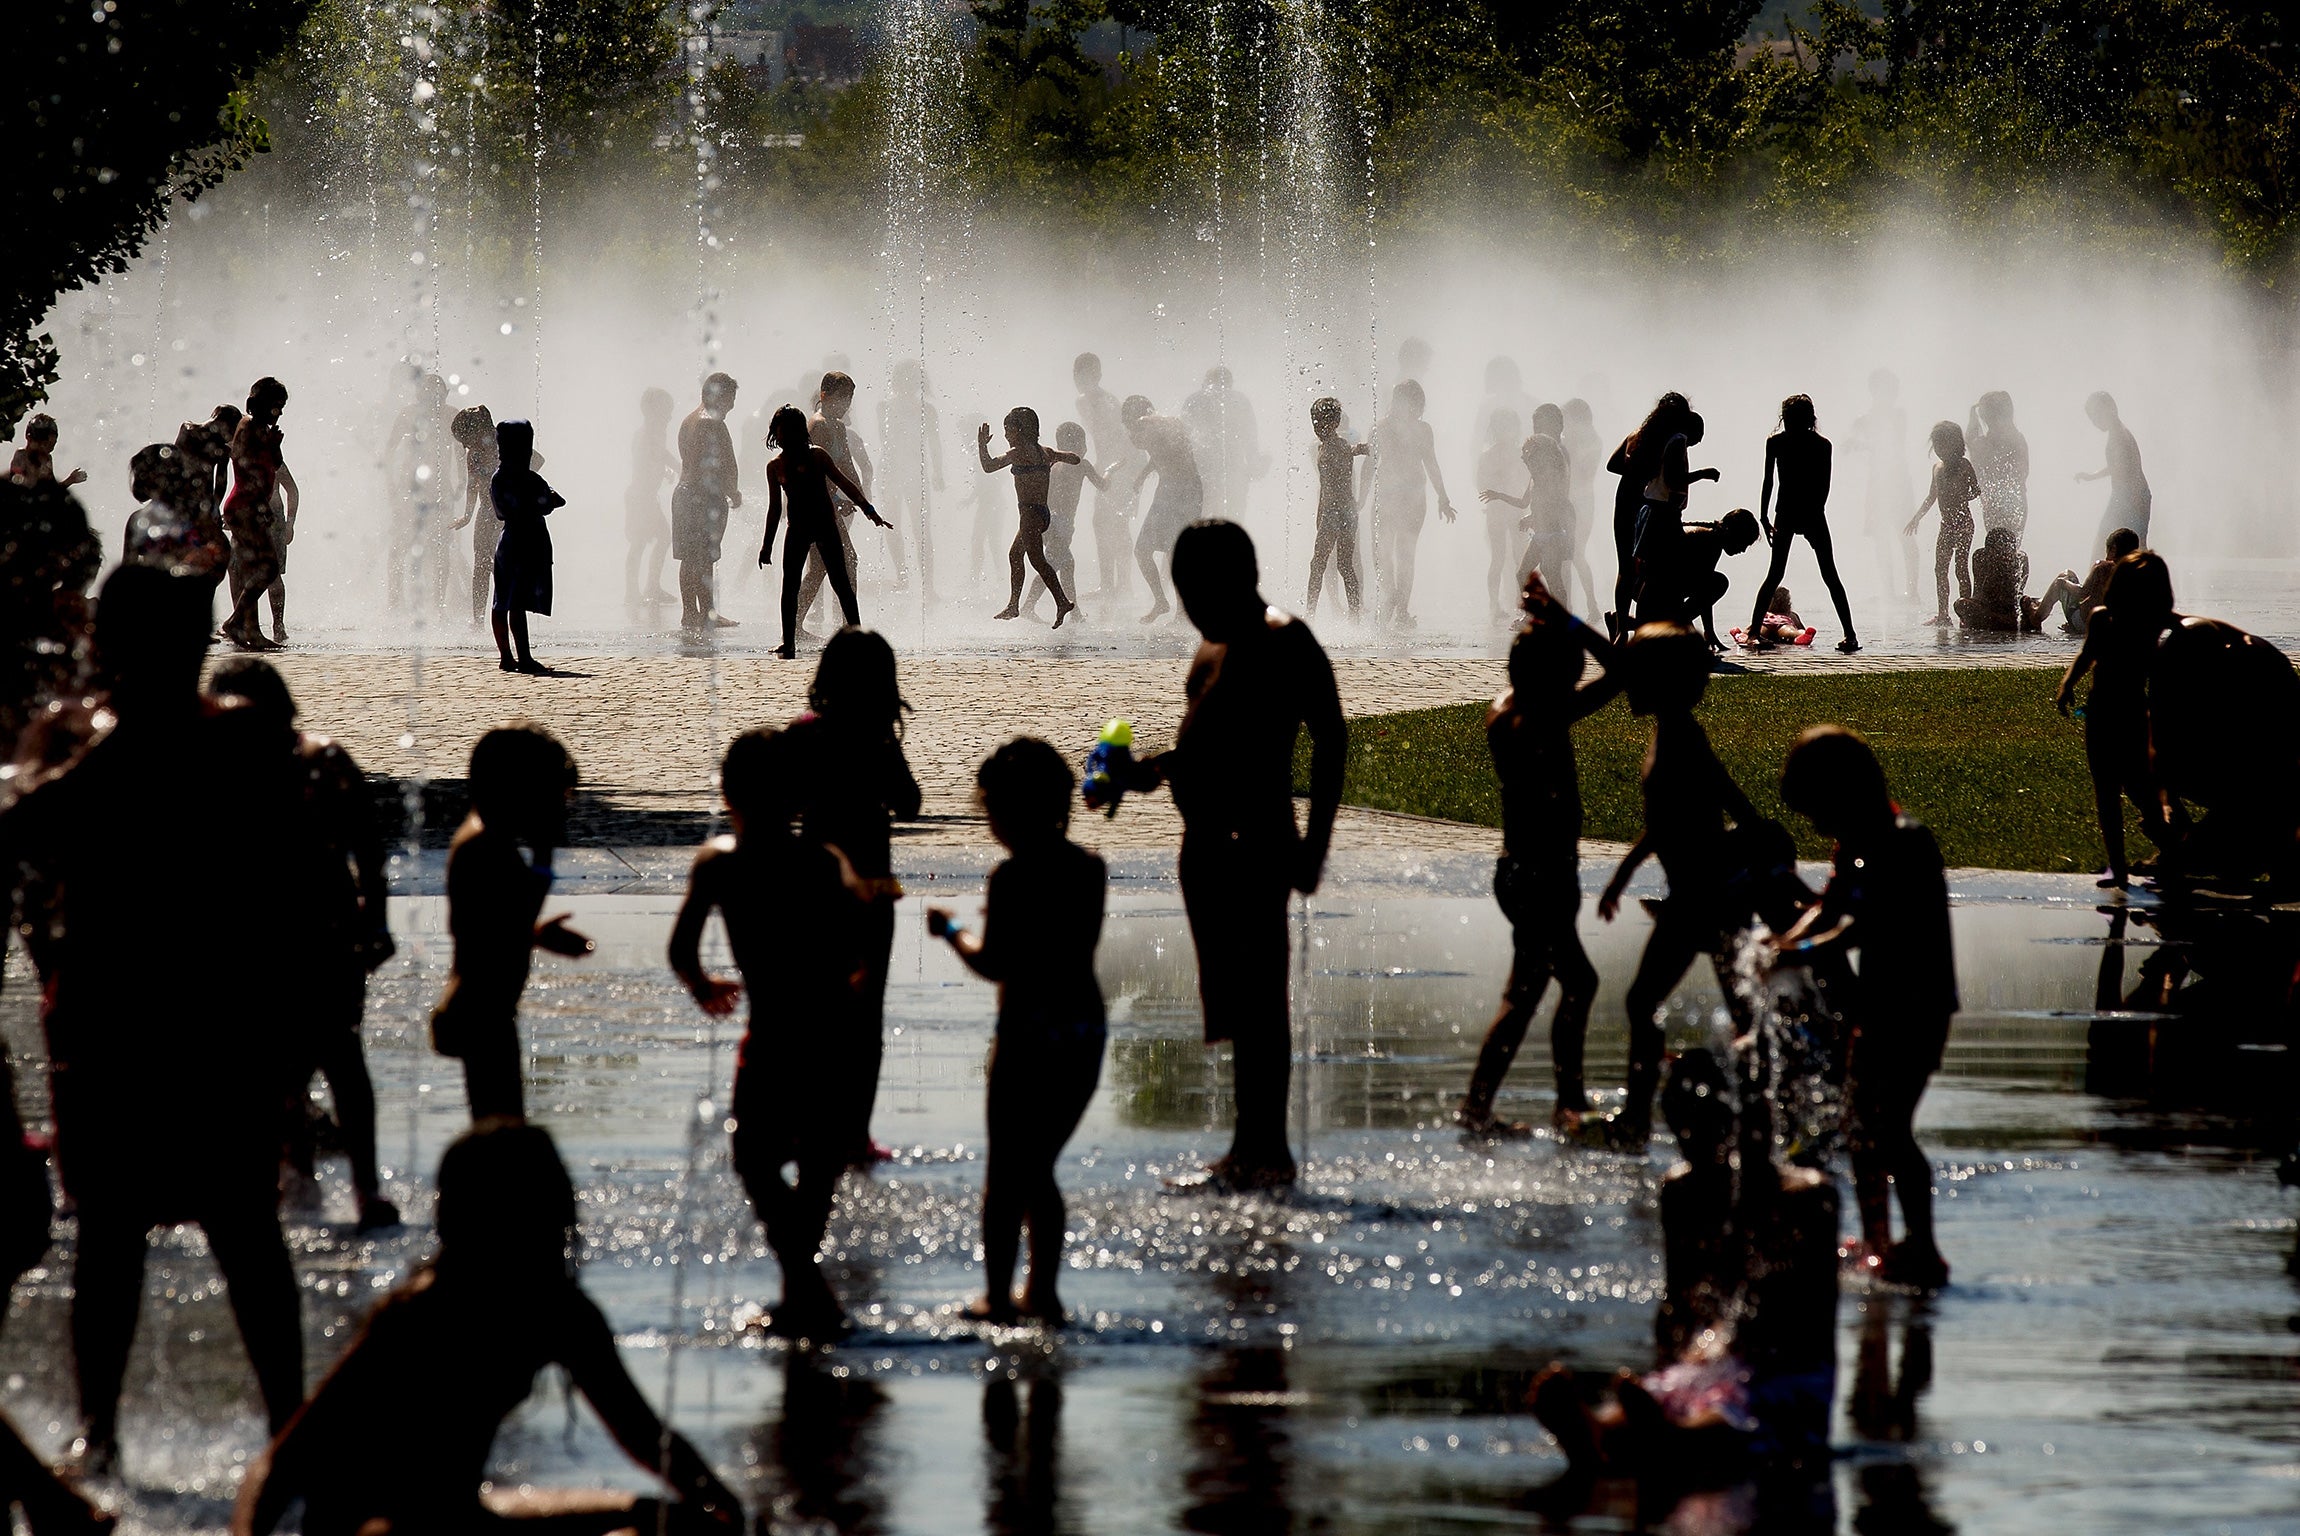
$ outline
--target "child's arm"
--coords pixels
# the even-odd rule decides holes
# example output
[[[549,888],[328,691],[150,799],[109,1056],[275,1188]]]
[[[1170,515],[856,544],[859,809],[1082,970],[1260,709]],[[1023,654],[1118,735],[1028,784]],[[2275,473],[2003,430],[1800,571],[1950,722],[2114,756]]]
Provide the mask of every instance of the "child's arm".
[[[677,915],[668,948],[669,965],[705,1013],[719,1017],[733,1012],[742,990],[738,982],[710,975],[701,962],[700,942],[717,900],[712,888],[718,855],[716,848],[706,847],[698,856],[691,873],[688,891]]]
[[[1109,482],[1107,476],[1088,460],[1079,457],[1073,461],[1080,463],[1084,475],[1099,491],[1107,489]]]
[[[698,1512],[726,1531],[740,1531],[744,1514],[740,1502],[684,1437],[666,1427],[631,1378],[617,1350],[610,1329],[594,1303],[570,1286],[572,1304],[562,1310],[564,1335],[556,1352],[572,1380],[617,1443],[634,1461],[659,1473],[683,1506]]]
[[[573,913],[560,913],[539,921],[532,932],[535,947],[569,958],[580,958],[595,952],[595,942],[567,925]]]
[[[1445,488],[1434,445],[1434,430],[1423,422],[1422,431],[1421,456],[1424,469],[1437,496],[1442,519],[1450,523],[1457,518]]]
[[[1601,895],[1597,910],[1601,919],[1610,923],[1617,916],[1621,899],[1636,871],[1651,853],[1650,833],[1642,833],[1627,852]]]
[[[1937,472],[1928,487],[1928,491],[1915,513],[1904,528],[1904,535],[1913,535],[1927,513],[1935,506],[1939,491]]]
[[[2097,663],[2099,650],[2114,625],[2107,614],[2099,614],[2091,617],[2079,650],[2068,666],[2056,690],[2054,705],[2064,716],[2070,713],[2076,686]]]
[[[1056,449],[1043,450],[1046,461],[1049,465],[1057,463],[1075,465],[1081,464],[1082,460],[1079,455],[1058,448]]]
[[[928,910],[927,922],[930,935],[945,939],[955,953],[974,973],[994,982],[1004,980],[1004,972],[987,947],[983,936],[973,933],[946,908],[934,907]]]
[[[990,456],[989,447],[991,428],[987,422],[980,424],[977,437],[978,454],[983,473],[995,473],[1015,462],[1015,454],[1011,451],[995,459]]]
[[[771,565],[773,544],[783,513],[783,483],[778,459],[768,470],[769,507],[764,536],[758,562],[763,567]]]
[[[866,493],[844,474],[827,452],[819,447],[812,447],[809,451],[818,457],[820,467],[832,483],[849,497],[870,521],[882,527],[890,526],[870,502]]]
[[[848,437],[849,454],[855,468],[854,479],[866,491],[874,483],[875,473],[873,462],[867,450],[867,445],[850,430]],[[863,498],[853,498],[860,502]]]
[[[1530,508],[1530,479],[1527,494],[1516,496],[1501,491],[1488,488],[1479,490],[1478,496],[1482,503],[1501,503],[1524,510]]]

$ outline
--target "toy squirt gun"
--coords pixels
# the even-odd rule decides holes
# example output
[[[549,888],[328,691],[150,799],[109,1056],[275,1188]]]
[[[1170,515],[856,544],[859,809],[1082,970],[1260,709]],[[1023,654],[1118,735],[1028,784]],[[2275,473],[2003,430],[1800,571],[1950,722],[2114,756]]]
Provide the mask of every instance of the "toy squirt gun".
[[[1133,756],[1133,732],[1129,721],[1114,718],[1106,723],[1087,757],[1081,788],[1083,802],[1089,810],[1101,810],[1107,818],[1114,818],[1127,792],[1143,792],[1156,787],[1161,778],[1156,770]]]

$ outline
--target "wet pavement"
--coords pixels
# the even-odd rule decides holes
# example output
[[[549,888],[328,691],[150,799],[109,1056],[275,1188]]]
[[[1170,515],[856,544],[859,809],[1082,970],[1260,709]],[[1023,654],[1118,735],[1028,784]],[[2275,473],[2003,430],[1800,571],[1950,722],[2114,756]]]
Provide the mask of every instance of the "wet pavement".
[[[1228,1067],[1200,1044],[1192,957],[1167,856],[1117,858],[1100,965],[1113,1022],[1101,1090],[1060,1169],[1071,1207],[1066,1331],[981,1337],[952,1315],[975,1292],[983,1070],[994,997],[922,932],[925,903],[974,904],[990,850],[908,847],[877,1131],[897,1160],[845,1184],[826,1263],[865,1326],[839,1350],[798,1354],[743,1331],[777,1285],[717,1130],[736,1036],[687,1004],[661,959],[685,856],[667,849],[577,852],[565,861],[560,894],[601,952],[580,964],[542,958],[525,1009],[532,1105],[558,1137],[583,1190],[587,1285],[608,1309],[639,1378],[777,1531],[1306,1530],[1381,1532],[1540,1528],[1518,1502],[1562,1463],[1519,1399],[1544,1363],[1643,1368],[1660,1273],[1654,1189],[1666,1155],[1631,1158],[1532,1143],[1469,1144],[1445,1126],[1507,966],[1506,937],[1476,855],[1347,853],[1298,916],[1296,1141],[1306,1172],[1291,1197],[1227,1200],[1163,1189],[1226,1143]],[[1858,1531],[2293,1531],[2300,1500],[2300,1286],[2286,1272],[2300,1196],[2279,1188],[2258,1113],[2290,1113],[2279,1022],[2242,1011],[2246,972],[2293,960],[2285,916],[2137,909],[2117,926],[2088,883],[2050,876],[1957,875],[1957,939],[1966,1007],[1919,1123],[1941,1175],[1941,1223],[1956,1282],[1936,1299],[1850,1292],[1842,1300],[1836,1467],[1814,1527]],[[447,960],[434,854],[399,870],[401,954],[375,981],[368,1018],[390,1184],[412,1225],[386,1241],[353,1241],[340,1163],[328,1172],[325,1209],[295,1226],[313,1369],[333,1356],[369,1302],[429,1249],[428,1171],[463,1120],[460,1069],[428,1052],[424,1020]],[[230,1318],[195,1234],[156,1248],[125,1426],[128,1530],[217,1530],[261,1428]],[[44,1448],[62,1441],[70,1403],[64,1332],[67,1225],[49,1271],[24,1283],[0,1348],[6,1411]],[[642,1483],[550,1374],[496,1447],[502,1481]],[[1620,1002],[1644,922],[1634,905],[1619,924],[1581,923],[1605,983],[1592,1031],[1592,1081],[1617,1084],[1626,1051]],[[15,956],[0,1011],[28,1103],[40,1098],[36,1027]],[[1547,1041],[1538,1022],[1501,1107],[1538,1124],[1548,1118]],[[1703,969],[1680,991],[1672,1038],[1692,1044],[1712,1032],[1717,989]],[[1747,1522],[1728,1499],[1677,1510],[1673,1529],[1735,1529]],[[1615,1509],[1582,1527],[1627,1528]]]

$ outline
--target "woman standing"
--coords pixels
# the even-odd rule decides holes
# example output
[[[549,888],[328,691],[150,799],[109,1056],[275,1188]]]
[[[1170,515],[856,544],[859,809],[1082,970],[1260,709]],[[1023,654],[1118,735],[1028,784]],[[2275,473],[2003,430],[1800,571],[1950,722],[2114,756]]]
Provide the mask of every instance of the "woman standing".
[[[1832,539],[1824,511],[1831,484],[1833,451],[1830,441],[1817,432],[1817,415],[1810,397],[1799,393],[1781,402],[1780,431],[1768,439],[1759,511],[1772,552],[1767,575],[1761,582],[1748,631],[1748,649],[1761,650],[1774,648],[1762,631],[1769,599],[1784,575],[1794,539],[1802,535],[1811,545],[1843,629],[1836,650],[1849,654],[1860,650],[1849,611],[1849,604],[1834,561]],[[1779,478],[1779,521],[1770,516],[1777,473]]]

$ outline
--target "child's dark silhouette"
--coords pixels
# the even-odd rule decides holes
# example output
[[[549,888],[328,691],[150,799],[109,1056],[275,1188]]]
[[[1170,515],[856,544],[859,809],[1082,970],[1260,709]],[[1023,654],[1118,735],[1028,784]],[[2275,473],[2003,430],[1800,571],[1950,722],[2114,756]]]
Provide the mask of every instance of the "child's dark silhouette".
[[[498,466],[490,482],[489,498],[501,527],[494,550],[492,621],[502,670],[548,676],[549,670],[532,655],[527,614],[552,612],[552,547],[546,517],[566,502],[529,465],[533,459],[534,426],[524,420],[509,420],[496,426]]]
[[[1830,441],[1817,432],[1815,410],[1809,396],[1797,395],[1782,401],[1779,432],[1768,438],[1759,513],[1772,554],[1766,576],[1760,584],[1749,627],[1754,650],[1771,647],[1761,636],[1768,599],[1785,573],[1794,540],[1802,535],[1810,544],[1843,628],[1837,649],[1848,654],[1859,650],[1845,591],[1834,561],[1833,542],[1826,516],[1826,504],[1831,486],[1833,456]],[[1770,515],[1776,475],[1779,480],[1778,521]]]
[[[892,394],[876,408],[881,450],[879,481],[874,486],[889,517],[888,545],[896,563],[896,591],[907,590],[909,577],[901,527],[906,520],[912,525],[916,543],[923,601],[932,606],[936,601],[931,509],[933,493],[945,490],[941,421],[922,365],[916,360],[897,361],[891,373]],[[1070,573],[1064,568],[1066,590],[1076,591],[1069,586]]]
[[[1588,1109],[1583,1080],[1583,1037],[1599,979],[1574,930],[1581,901],[1578,864],[1582,809],[1570,727],[1619,693],[1612,647],[1565,610],[1536,574],[1523,589],[1529,625],[1511,646],[1508,689],[1494,701],[1485,731],[1502,792],[1504,851],[1496,866],[1493,891],[1512,929],[1512,966],[1501,1009],[1490,1026],[1456,1119],[1472,1133],[1524,1135],[1528,1127],[1496,1119],[1493,1102],[1552,975],[1559,981],[1559,1004],[1551,1025],[1557,1122],[1570,1127]],[[1578,687],[1586,652],[1608,670],[1605,679]]]
[[[972,1309],[978,1317],[1001,1322],[1016,1316],[1012,1285],[1021,1228],[1028,1222],[1031,1266],[1021,1312],[1053,1324],[1064,1319],[1058,1286],[1066,1218],[1054,1164],[1091,1101],[1098,1081],[1105,1041],[1105,1010],[1093,963],[1103,919],[1106,872],[1102,859],[1075,846],[1066,836],[1075,779],[1063,756],[1041,739],[1019,738],[1000,747],[978,770],[978,792],[993,835],[1011,855],[989,874],[982,933],[970,935],[945,908],[929,909],[929,931],[946,939],[971,970],[1000,985],[997,1031],[987,1078],[988,1162],[983,1201],[985,1293]]]
[[[677,481],[682,465],[666,440],[674,401],[667,391],[649,387],[640,398],[641,424],[630,443],[630,478],[625,491],[626,536],[625,601],[627,608],[673,600],[661,587],[662,566],[670,548],[673,530],[658,498],[665,480]],[[646,572],[644,589],[639,585],[642,565]]]
[[[1911,537],[1927,512],[1937,505],[1941,514],[1935,553],[1936,614],[1927,625],[1946,626],[1950,621],[1949,579],[1953,567],[1960,599],[1972,596],[1969,564],[1974,532],[1973,502],[1983,493],[1978,473],[1966,452],[1965,433],[1953,422],[1943,420],[1932,428],[1929,441],[1936,460],[1927,494],[1903,531]]]
[[[2178,618],[2173,610],[2169,574],[2160,557],[2127,551],[2112,569],[2101,604],[2088,615],[2084,642],[2056,690],[2055,705],[2065,714],[2071,709],[2077,684],[2089,673],[2093,681],[2084,708],[2084,743],[2107,864],[2101,886],[2122,889],[2129,883],[2123,804],[2128,796],[2141,818],[2145,833],[2162,853],[2174,853],[2177,839],[2150,756],[2149,676],[2163,631]]]
[[[2103,545],[2103,557],[2096,560],[2081,579],[2073,569],[2061,572],[2031,604],[2030,629],[2040,629],[2044,618],[2057,607],[2062,615],[2061,631],[2065,634],[2086,635],[2090,613],[2104,603],[2108,583],[2119,560],[2141,548],[2137,534],[2129,528],[2117,528],[2109,533]]]
[[[1693,712],[1710,676],[1710,654],[1701,637],[1679,623],[1641,625],[1621,655],[1630,706],[1653,721],[1651,743],[1641,778],[1645,826],[1609,882],[1597,906],[1601,919],[1613,921],[1631,878],[1647,857],[1658,857],[1668,880],[1668,897],[1655,904],[1654,924],[1627,996],[1630,1048],[1627,1100],[1607,1139],[1640,1147],[1650,1134],[1652,1097],[1659,1082],[1665,1040],[1658,1014],[1696,956],[1707,952],[1729,1001],[1733,995],[1725,940],[1740,921],[1728,890],[1731,860],[1723,819],[1744,827],[1755,822],[1755,810],[1716,756]]]
[[[431,1023],[433,1044],[440,1053],[463,1061],[472,1120],[524,1117],[522,1061],[516,1014],[536,947],[573,958],[592,952],[592,942],[566,925],[567,913],[541,920],[541,910],[551,884],[553,854],[564,841],[567,804],[576,782],[576,767],[563,746],[537,725],[518,724],[488,731],[473,748],[468,776],[471,810],[451,842],[446,871],[449,928],[453,944],[451,971]]]
[[[826,451],[848,482],[860,490],[848,493],[843,483],[830,499],[835,515],[834,527],[841,549],[845,574],[850,590],[859,582],[859,560],[848,526],[858,506],[870,511],[871,520],[883,529],[891,526],[871,508],[867,498],[874,482],[871,458],[849,422],[856,390],[855,382],[846,372],[835,370],[823,374],[817,395],[818,411],[808,422],[811,441]],[[827,550],[820,550],[810,558],[800,594],[799,611],[802,617],[812,616],[830,565]]]
[[[283,948],[317,942],[294,872],[309,853],[299,842],[296,775],[289,757],[248,712],[209,708],[197,683],[208,632],[208,584],[141,566],[121,566],[103,584],[94,637],[116,727],[0,814],[0,862],[27,867],[53,896],[52,935],[41,943],[58,1169],[79,1214],[71,1329],[89,1465],[107,1469],[115,1456],[118,1400],[141,1304],[148,1233],[153,1226],[199,1223],[219,1266],[274,1429],[284,1424],[303,1398],[296,1280],[277,1217],[279,1031],[296,1000],[268,967],[252,963],[229,972],[228,985],[188,986],[185,978],[215,974],[214,932],[198,918],[215,903],[215,829],[230,829],[237,919]],[[154,784],[198,784],[202,814],[190,818],[151,808]]]
[[[1712,650],[1723,651],[1714,623],[1714,608],[1729,588],[1728,579],[1716,567],[1724,556],[1738,554],[1752,547],[1760,534],[1756,518],[1746,508],[1734,510],[1715,523],[1680,524],[1643,563],[1644,573],[1640,586],[1638,616],[1644,622],[1700,623]]]
[[[670,965],[707,1013],[730,1013],[746,985],[752,998],[751,1019],[740,1048],[732,1097],[733,1161],[783,1272],[785,1296],[773,1315],[773,1330],[791,1337],[827,1338],[846,1331],[843,1310],[816,1263],[838,1180],[858,1133],[845,1087],[857,1073],[867,1021],[859,995],[865,979],[866,887],[837,848],[803,840],[796,832],[801,786],[799,747],[787,733],[756,729],[735,739],[722,764],[722,786],[733,831],[699,852],[670,942]],[[723,917],[742,984],[712,976],[701,963],[700,940],[714,910]],[[796,1182],[785,1181],[783,1165],[796,1164]]]
[[[287,1040],[286,1101],[291,1160],[307,1178],[314,1158],[305,1099],[314,1073],[326,1075],[358,1207],[357,1230],[363,1233],[399,1225],[399,1210],[381,1196],[374,1092],[361,1041],[367,977],[396,950],[388,930],[384,851],[371,791],[357,763],[336,742],[296,729],[297,706],[285,682],[268,662],[244,657],[218,668],[209,685],[210,696],[250,711],[291,756],[301,792],[301,846],[308,851],[300,894],[324,940],[282,955],[283,967],[311,1022]]]
[[[1347,732],[1330,663],[1306,624],[1268,605],[1258,590],[1258,569],[1251,538],[1233,522],[1207,521],[1190,525],[1176,542],[1172,569],[1185,612],[1204,637],[1186,682],[1188,703],[1171,750],[1144,763],[1148,775],[1171,785],[1184,828],[1178,871],[1198,961],[1207,1042],[1233,1042],[1238,1110],[1231,1150],[1209,1170],[1219,1183],[1241,1188],[1292,1182],[1296,1169],[1286,1136],[1286,1101],[1291,1062],[1287,914],[1289,893],[1317,889],[1339,805]],[[1307,826],[1296,827],[1292,799],[1294,742],[1305,726],[1311,736],[1311,792]]]
[[[1838,945],[1860,951],[1845,1075],[1853,1174],[1866,1245],[1863,1263],[1889,1281],[1936,1290],[1947,1283],[1949,1269],[1934,1240],[1930,1165],[1913,1137],[1913,1119],[1928,1078],[1940,1067],[1951,1019],[1959,1009],[1944,864],[1931,832],[1892,803],[1881,767],[1862,738],[1837,726],[1819,726],[1804,732],[1785,763],[1781,786],[1784,801],[1837,843],[1833,874],[1821,900],[1778,941],[1785,947]],[[1905,1240],[1891,1244],[1888,1183],[1903,1209]]]
[[[850,1158],[859,1162],[877,1155],[866,1134],[882,1064],[885,1000],[900,887],[891,870],[892,821],[916,819],[923,797],[902,749],[902,718],[910,706],[901,698],[894,651],[876,632],[849,627],[834,635],[823,651],[809,691],[810,712],[792,722],[786,733],[795,748],[803,834],[812,842],[840,850],[869,895],[863,919],[865,972],[861,995],[862,1015],[855,1076],[847,1091],[855,1133]]]
[[[220,628],[225,638],[241,649],[266,650],[277,646],[261,634],[255,610],[279,575],[282,558],[272,507],[274,492],[294,484],[281,453],[282,435],[277,423],[289,397],[283,384],[268,376],[252,386],[245,416],[233,433],[232,448],[233,486],[222,507],[222,518],[232,544],[231,575],[234,607]]]
[[[24,425],[24,445],[12,454],[9,476],[16,484],[28,489],[50,484],[67,490],[86,481],[88,477],[83,469],[75,469],[60,479],[54,471],[54,452],[59,436],[58,424],[50,414],[38,413],[29,418]]]
[[[2135,436],[2121,420],[2115,400],[2107,392],[2095,392],[2085,403],[2087,418],[2106,435],[2106,460],[2102,470],[2076,473],[2078,483],[2110,479],[2110,493],[2094,543],[2103,544],[2116,529],[2130,529],[2137,537],[2141,547],[2148,547],[2153,497]]]
[[[1003,420],[1010,451],[994,460],[989,453],[990,426],[982,422],[977,435],[978,456],[985,475],[1012,469],[1019,516],[1019,528],[1008,555],[1010,581],[1009,604],[994,617],[1003,620],[1018,617],[1021,608],[1025,559],[1053,593],[1057,604],[1053,627],[1059,630],[1073,606],[1062,585],[1060,575],[1048,558],[1044,541],[1052,525],[1052,512],[1048,505],[1050,472],[1055,464],[1076,465],[1081,462],[1075,453],[1044,447],[1039,440],[1040,426],[1034,409],[1016,406]]]
[[[1049,471],[1048,490],[1049,530],[1044,539],[1045,553],[1061,578],[1062,589],[1070,596],[1072,611],[1081,621],[1087,616],[1079,609],[1074,549],[1078,507],[1085,484],[1092,482],[1100,493],[1108,485],[1105,475],[1085,457],[1088,449],[1087,431],[1077,422],[1063,422],[1056,430],[1056,447],[1073,458],[1054,462]],[[1048,588],[1043,580],[1034,576],[1022,610],[1035,616],[1037,604]]]
[[[1350,442],[1342,435],[1342,407],[1337,398],[1325,397],[1313,402],[1309,413],[1316,440],[1315,459],[1318,477],[1317,532],[1312,555],[1304,612],[1314,618],[1329,560],[1337,571],[1353,621],[1361,616],[1361,583],[1358,563],[1359,521],[1367,483],[1362,475],[1353,483],[1354,461],[1371,455],[1371,445]]]
[[[736,454],[725,419],[733,410],[738,390],[737,381],[722,372],[705,379],[701,403],[682,423],[677,434],[681,474],[672,499],[671,556],[678,562],[683,630],[695,633],[723,623],[716,604],[715,567],[721,556],[729,509],[741,505]]]
[[[438,1174],[438,1253],[377,1305],[342,1358],[251,1471],[234,1514],[232,1536],[268,1536],[300,1499],[306,1536],[533,1529],[574,1536],[617,1531],[740,1532],[742,1506],[688,1442],[661,1422],[628,1374],[607,1319],[576,1281],[573,1257],[579,1250],[576,1194],[550,1137],[541,1128],[497,1120],[474,1128],[449,1147]],[[533,1391],[540,1371],[559,1364],[627,1455],[666,1478],[671,1501],[591,1492],[555,1497],[522,1490],[512,1511],[482,1506],[490,1451],[501,1425]]]
[[[775,653],[786,659],[795,658],[797,625],[805,600],[803,585],[811,557],[821,563],[849,627],[861,621],[845,555],[845,536],[833,511],[831,496],[833,487],[855,500],[873,523],[886,525],[859,487],[835,463],[830,453],[811,440],[808,419],[794,406],[779,407],[770,424],[770,436],[781,452],[768,466],[769,510],[759,560],[762,567],[771,564],[774,538],[788,502],[789,530],[785,538],[781,604],[782,642]]]
[[[2028,612],[2023,594],[2028,570],[2027,560],[2011,527],[2001,526],[1988,529],[1980,550],[1972,556],[1973,594],[1954,603],[1955,616],[1968,629],[1998,632],[2016,632],[2026,627]]]

